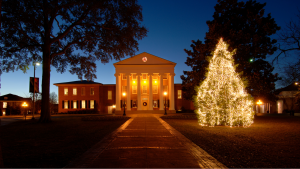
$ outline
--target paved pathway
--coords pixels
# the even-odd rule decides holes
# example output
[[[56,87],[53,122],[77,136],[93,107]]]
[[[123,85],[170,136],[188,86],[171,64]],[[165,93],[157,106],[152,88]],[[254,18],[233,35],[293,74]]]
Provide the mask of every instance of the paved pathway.
[[[130,115],[133,117],[115,131],[94,146],[80,157],[71,162],[66,168],[200,168],[226,168],[226,167],[189,140],[165,122],[160,119],[158,115],[149,114],[145,115]]]

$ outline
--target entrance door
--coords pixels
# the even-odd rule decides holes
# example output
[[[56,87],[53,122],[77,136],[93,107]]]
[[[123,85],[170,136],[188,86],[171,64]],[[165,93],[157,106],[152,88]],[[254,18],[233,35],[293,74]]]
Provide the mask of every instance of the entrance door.
[[[148,100],[148,98],[142,98],[142,110],[148,110],[149,105]]]
[[[277,106],[278,112],[280,115],[283,111],[283,100],[278,100],[277,102]]]

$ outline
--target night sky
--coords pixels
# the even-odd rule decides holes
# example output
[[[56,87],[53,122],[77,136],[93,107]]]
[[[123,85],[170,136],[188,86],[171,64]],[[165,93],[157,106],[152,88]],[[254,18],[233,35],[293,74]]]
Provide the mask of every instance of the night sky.
[[[191,68],[186,66],[185,63],[187,55],[184,51],[184,49],[190,49],[191,41],[198,39],[202,41],[204,40],[205,34],[208,30],[206,23],[207,20],[212,20],[212,16],[214,12],[214,7],[217,3],[217,0],[211,0],[207,1],[201,0],[140,0],[139,3],[143,9],[143,16],[144,20],[142,23],[149,31],[146,37],[139,42],[139,50],[136,54],[146,52],[173,62],[177,63],[175,70],[176,75],[174,79],[174,83],[181,83],[180,75],[182,75],[184,70],[191,70]],[[258,0],[258,2],[262,3],[266,2],[265,15],[270,13],[280,27],[284,28],[287,23],[292,20],[297,21],[296,15],[298,14],[298,8],[300,11],[300,0]],[[1,87],[0,91],[2,96],[3,95],[10,93],[25,97],[29,97],[29,77],[33,77],[33,66],[29,66],[30,70],[25,74],[21,71],[5,73],[1,74]],[[113,64],[118,61],[113,60],[109,63],[104,65],[99,61],[97,64],[97,78],[93,81],[105,84],[116,84],[114,73],[115,71]],[[78,79],[77,75],[72,75],[67,70],[64,74],[57,73],[55,68],[52,67],[51,71],[50,88],[50,92],[55,92],[57,95],[57,87],[52,84],[57,83],[79,80]],[[280,73],[279,65],[281,67],[292,59],[281,59],[278,64],[274,65],[276,69],[273,73]],[[36,77],[40,77],[40,86],[42,81],[42,64],[36,68]],[[275,57],[269,55],[267,60],[271,60]],[[276,84],[276,88],[283,87]],[[272,37],[277,39],[277,34]]]

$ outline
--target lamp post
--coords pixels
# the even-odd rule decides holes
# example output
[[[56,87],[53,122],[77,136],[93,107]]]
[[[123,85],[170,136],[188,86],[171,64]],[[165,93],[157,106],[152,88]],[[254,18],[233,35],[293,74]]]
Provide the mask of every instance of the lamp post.
[[[125,105],[125,99],[126,93],[125,92],[123,93],[124,99],[124,104],[123,102],[124,111],[123,116],[126,116],[125,110],[126,108],[125,107],[126,103]]]
[[[165,104],[164,102],[165,107],[165,111],[164,115],[167,115],[166,108],[166,100],[167,92],[164,92],[165,100]]]
[[[36,118],[34,118],[35,106],[35,73],[36,65],[38,65],[39,67],[40,63],[39,62],[35,62],[34,65],[34,76],[33,91],[33,109],[32,116],[32,120]]]
[[[28,107],[28,105],[25,101],[22,105],[23,108],[24,106],[24,116],[26,122],[26,107]]]
[[[116,105],[114,105],[112,106],[113,110],[113,115],[115,115],[115,111]]]
[[[258,102],[255,103],[259,106],[260,109],[260,105],[264,103],[263,102],[262,103],[259,99]],[[259,110],[259,109],[258,108],[258,110]]]

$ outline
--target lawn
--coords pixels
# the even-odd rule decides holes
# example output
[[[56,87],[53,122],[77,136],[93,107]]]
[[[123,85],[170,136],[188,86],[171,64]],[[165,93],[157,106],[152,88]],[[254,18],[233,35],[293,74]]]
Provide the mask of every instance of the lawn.
[[[211,127],[203,127],[198,124],[196,119],[163,119],[169,124],[211,155],[229,168],[282,168],[300,168],[300,117],[289,117],[291,116],[280,117],[260,116],[262,117],[255,117],[254,123],[249,128],[237,127],[232,128],[223,126]]]
[[[99,121],[84,121],[80,119],[83,117],[67,117],[53,118],[53,122],[45,124],[41,124],[36,121],[21,121],[0,127],[1,131],[1,139],[0,137],[3,159],[4,167],[9,168],[61,168],[67,165],[71,161],[82,154],[98,142],[107,135],[116,129],[124,123],[126,119]]]

